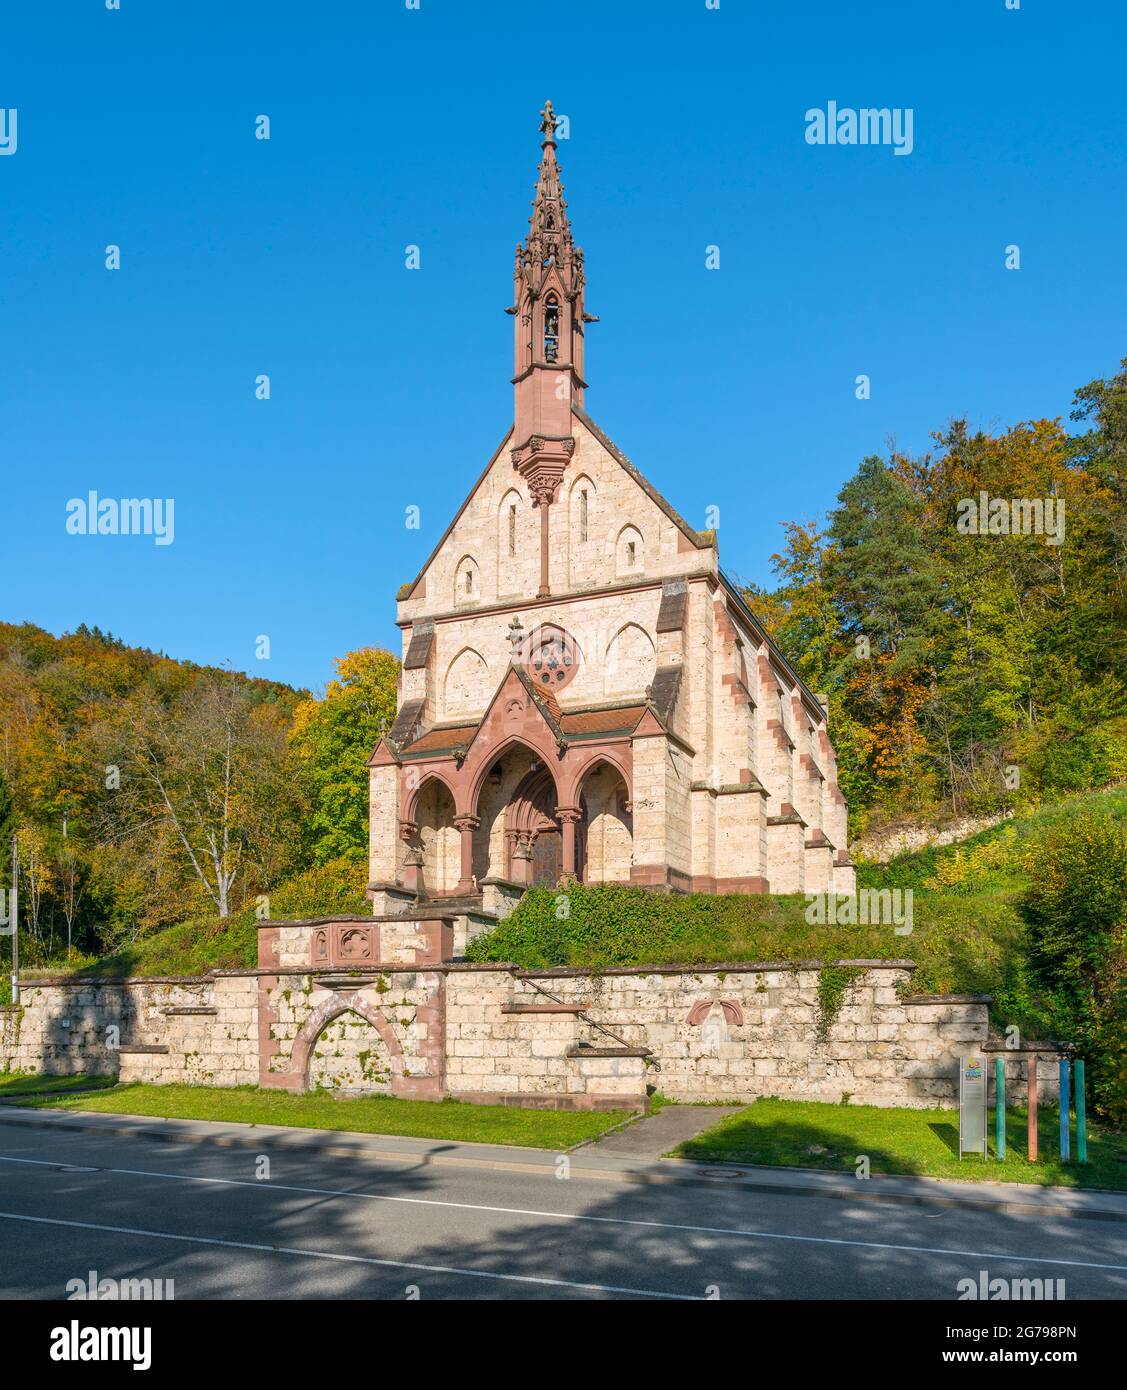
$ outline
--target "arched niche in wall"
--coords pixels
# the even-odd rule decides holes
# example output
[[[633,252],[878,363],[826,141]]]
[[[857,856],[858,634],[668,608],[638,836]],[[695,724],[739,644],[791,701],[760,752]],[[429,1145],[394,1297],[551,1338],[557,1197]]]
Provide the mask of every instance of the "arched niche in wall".
[[[628,623],[617,632],[608,645],[604,665],[604,690],[606,695],[636,695],[642,698],[648,685],[652,682],[656,666],[656,654],[653,641],[643,628],[635,623]]]
[[[481,714],[492,692],[488,665],[481,653],[471,647],[464,647],[453,659],[447,668],[443,684],[443,702],[441,719],[446,720],[456,719],[463,716],[475,716]]]

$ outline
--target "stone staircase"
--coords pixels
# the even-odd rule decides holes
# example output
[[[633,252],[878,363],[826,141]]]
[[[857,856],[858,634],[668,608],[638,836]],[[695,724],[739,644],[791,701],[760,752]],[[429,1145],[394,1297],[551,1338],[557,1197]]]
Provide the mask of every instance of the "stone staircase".
[[[582,1094],[590,1104],[597,1104],[600,1098],[613,1105],[646,1104],[646,1068],[651,1055],[649,1048],[627,1038],[598,1019],[593,1012],[594,1006],[590,999],[567,999],[539,981],[517,974],[511,999],[501,1007],[501,1015],[553,1019],[552,1040],[559,1042],[559,1054],[569,1062],[569,1073],[583,1082]]]

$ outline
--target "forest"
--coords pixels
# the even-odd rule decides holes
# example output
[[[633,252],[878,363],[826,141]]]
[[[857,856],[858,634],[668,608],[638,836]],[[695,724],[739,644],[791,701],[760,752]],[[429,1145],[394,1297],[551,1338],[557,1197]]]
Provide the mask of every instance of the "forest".
[[[796,521],[785,526],[785,546],[773,559],[778,585],[771,590],[748,588],[749,600],[808,685],[830,696],[830,728],[855,835],[866,823],[1020,808],[1127,777],[1127,361],[1115,377],[1093,381],[1076,391],[1068,430],[1058,419],[1018,423],[1001,434],[972,431],[959,419],[934,434],[932,450],[922,456],[866,457],[844,487],[824,523]],[[1040,534],[1014,527],[1013,517],[1046,520]]]

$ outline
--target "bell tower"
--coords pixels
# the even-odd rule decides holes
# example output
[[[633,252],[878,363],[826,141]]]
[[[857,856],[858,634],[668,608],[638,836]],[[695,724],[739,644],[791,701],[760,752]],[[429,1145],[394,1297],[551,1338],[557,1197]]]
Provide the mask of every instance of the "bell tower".
[[[542,154],[527,239],[516,248],[513,305],[506,311],[514,316],[515,345],[513,465],[527,481],[535,505],[541,509],[541,596],[550,593],[548,566],[549,507],[558,497],[560,482],[573,451],[572,404],[583,405],[583,356],[585,324],[598,320],[585,313],[583,250],[574,244],[556,158],[556,116],[549,100],[541,114]]]

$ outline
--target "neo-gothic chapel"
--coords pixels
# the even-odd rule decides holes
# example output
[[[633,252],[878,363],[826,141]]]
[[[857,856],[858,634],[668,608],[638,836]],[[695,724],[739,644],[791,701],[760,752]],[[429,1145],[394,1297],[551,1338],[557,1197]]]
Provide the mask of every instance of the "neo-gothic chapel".
[[[376,913],[401,911],[419,899],[444,899],[503,912],[531,884],[631,883],[662,891],[851,893],[855,875],[847,855],[847,814],[828,733],[826,701],[806,688],[719,567],[717,536],[690,527],[585,412],[585,336],[594,317],[585,310],[585,258],[573,238],[557,162],[556,120],[549,102],[542,114],[542,156],[529,232],[516,252],[512,307],[515,347],[513,424],[416,578],[399,592],[403,661],[397,718],[370,758],[370,889]]]

